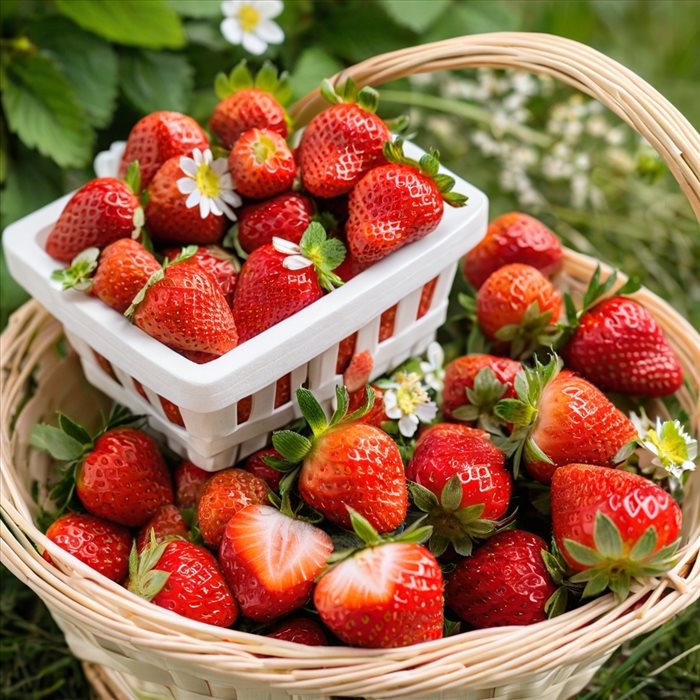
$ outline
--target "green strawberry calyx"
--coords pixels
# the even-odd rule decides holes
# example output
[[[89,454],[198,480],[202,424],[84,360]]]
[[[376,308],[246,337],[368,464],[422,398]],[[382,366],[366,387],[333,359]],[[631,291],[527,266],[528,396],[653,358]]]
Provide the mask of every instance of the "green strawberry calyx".
[[[375,113],[378,107],[379,99],[379,93],[374,89],[368,86],[364,86],[360,90],[352,78],[347,78],[342,84],[338,83],[335,87],[328,79],[322,81],[320,91],[325,100],[332,104],[356,104],[366,111],[371,113]]]
[[[170,576],[170,572],[159,570],[156,567],[169,544],[182,538],[175,536],[168,536],[159,542],[156,538],[155,531],[151,527],[150,534],[150,540],[139,555],[135,542],[132,546],[129,558],[129,571],[128,590],[136,595],[150,601],[162,591]]]
[[[658,534],[655,527],[650,525],[627,553],[619,528],[610,517],[598,511],[595,518],[593,537],[595,547],[591,548],[571,539],[563,539],[563,546],[570,557],[579,564],[587,568],[569,579],[574,583],[585,583],[582,598],[594,597],[609,588],[620,603],[629,593],[632,579],[660,575],[672,568],[675,563],[675,556],[680,543],[679,539],[657,551]]]
[[[284,255],[283,265],[286,269],[294,271],[313,266],[318,278],[320,286],[329,292],[342,285],[344,281],[333,272],[343,261],[347,253],[343,242],[338,239],[328,237],[324,228],[319,222],[312,221],[305,231],[298,245],[278,237],[273,237],[272,244],[275,250]]]
[[[476,374],[472,387],[467,387],[465,391],[467,403],[452,411],[452,416],[460,421],[477,422],[479,427],[493,434],[500,434],[500,426],[502,422],[494,413],[495,406],[507,391],[507,385],[499,381],[490,367],[484,367]]]
[[[71,288],[81,291],[87,291],[92,287],[93,283],[91,276],[97,267],[100,250],[96,247],[90,247],[85,249],[72,259],[70,267],[53,271],[50,279],[60,282],[64,291]]]
[[[510,355],[515,359],[521,360],[529,357],[540,347],[552,347],[556,344],[561,333],[560,326],[551,323],[552,310],[541,311],[538,301],[534,300],[527,308],[520,323],[504,325],[496,331],[495,336],[497,340],[510,343]]]
[[[501,440],[494,439],[498,447],[504,451],[506,455],[513,458],[514,478],[518,475],[520,464],[524,456],[528,462],[541,461],[552,464],[552,460],[540,449],[532,436],[536,427],[539,410],[539,402],[546,386],[557,376],[563,365],[562,361],[557,355],[553,355],[545,366],[536,357],[534,367],[525,367],[516,375],[514,386],[517,398],[506,398],[498,401],[493,410],[496,417],[508,423],[513,424],[514,428],[510,436]]]
[[[217,73],[214,86],[216,94],[222,100],[244,89],[255,89],[272,94],[275,99],[283,106],[291,100],[292,91],[287,72],[279,73],[277,67],[267,60],[254,77],[244,58],[231,71],[227,76],[224,72]]]
[[[571,577],[573,573],[558,547],[553,537],[550,550],[542,549],[541,556],[546,569],[557,588],[545,603],[545,612],[550,619],[564,613],[568,609],[571,596],[580,599],[584,584],[571,582]]]
[[[439,152],[433,149],[423,155],[419,161],[407,157],[403,151],[404,139],[398,138],[394,141],[388,141],[384,143],[383,153],[388,162],[400,165],[405,165],[413,168],[432,180],[438,188],[445,202],[454,207],[460,207],[466,204],[468,196],[451,191],[456,183],[453,177],[443,174],[439,174],[440,165]]]

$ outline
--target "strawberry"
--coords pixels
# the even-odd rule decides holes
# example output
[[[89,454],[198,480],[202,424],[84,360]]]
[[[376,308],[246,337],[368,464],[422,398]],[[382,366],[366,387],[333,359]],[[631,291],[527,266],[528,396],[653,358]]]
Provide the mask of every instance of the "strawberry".
[[[312,220],[315,211],[313,203],[306,195],[295,193],[286,193],[269,200],[244,206],[238,213],[237,232],[237,239],[242,249],[249,254],[263,245],[272,243],[273,236],[298,244]]]
[[[343,243],[336,239],[328,239],[322,226],[312,221],[298,246],[280,239],[256,249],[244,263],[235,289],[233,312],[240,340],[244,342],[295,313],[323,296],[323,288],[330,290],[343,282],[331,271],[344,259]]]
[[[584,376],[602,390],[640,396],[657,397],[669,395],[680,389],[683,383],[683,372],[678,357],[667,341],[663,331],[651,314],[636,301],[622,296],[616,296],[599,303],[582,315],[571,338],[561,352],[568,367]]]
[[[499,268],[512,263],[526,264],[537,269],[545,276],[549,277],[561,267],[563,251],[559,238],[539,220],[520,212],[511,212],[498,217],[490,223],[486,235],[464,258],[464,276],[474,288],[479,289],[489,276]]]
[[[197,519],[204,543],[211,548],[217,549],[224,534],[225,527],[230,519],[240,510],[250,505],[257,504],[266,504],[268,500],[268,487],[263,480],[246,471],[236,468],[231,468],[218,472],[209,478],[201,492],[197,506]]]
[[[394,648],[441,638],[443,625],[443,577],[438,563],[432,554],[417,542],[429,535],[430,527],[410,530],[397,537],[382,540],[365,519],[351,510],[352,523],[356,532],[368,546],[362,550],[334,554],[332,560],[340,560],[319,581],[314,592],[314,602],[324,624],[344,642],[353,646],[371,648]]]
[[[137,234],[143,222],[143,212],[136,194],[139,178],[137,168],[131,170],[129,183],[113,178],[100,178],[92,180],[80,188],[68,202],[50,232],[46,241],[46,252],[52,257],[63,262],[70,262],[80,253],[87,248],[94,247],[101,249],[120,238],[130,238]]]
[[[322,626],[311,618],[298,615],[287,619],[277,624],[271,631],[267,632],[264,636],[271,638],[302,644],[309,646],[324,646],[328,645],[328,641],[327,636]]]
[[[147,523],[143,526],[138,535],[136,541],[136,547],[139,552],[142,552],[154,537],[157,542],[163,542],[167,537],[175,536],[186,539],[188,535],[188,530],[187,525],[180,511],[175,505],[169,504],[161,507]]]
[[[560,316],[562,304],[561,295],[537,269],[528,265],[514,263],[501,267],[490,275],[480,288],[477,297],[476,312],[479,325],[488,339],[509,342],[513,357],[522,357],[530,354],[540,345],[551,345],[557,332],[555,325]]]
[[[306,127],[303,133],[298,153],[304,188],[317,197],[332,198],[348,193],[371,168],[384,164],[383,146],[392,137],[385,123],[375,113],[378,103],[378,93],[367,86],[358,91],[354,82],[350,79],[336,92],[329,81],[324,81],[321,86],[321,93],[332,105],[313,118]]]
[[[283,137],[273,131],[262,129],[250,129],[242,134],[235,143],[228,157],[228,164],[237,192],[244,196],[256,199],[265,199],[289,191],[295,180],[297,169],[293,154]]]
[[[279,483],[283,475],[283,473],[267,464],[265,458],[281,459],[279,453],[273,448],[264,448],[252,454],[245,460],[242,468],[254,475],[263,480],[272,491],[278,491],[279,487]]]
[[[218,246],[199,246],[191,258],[201,266],[219,286],[228,304],[232,306],[234,292],[238,277],[238,268],[236,259],[222,248]],[[171,248],[163,251],[163,255],[169,260],[174,260],[181,253],[181,249]]]
[[[292,464],[300,464],[298,491],[303,500],[324,515],[330,522],[347,528],[351,523],[347,507],[355,509],[380,532],[388,532],[399,526],[405,520],[407,508],[407,493],[402,459],[397,445],[386,433],[376,427],[358,422],[370,409],[375,396],[373,390],[367,386],[367,403],[358,411],[347,414],[349,399],[347,391],[343,386],[336,389],[337,408],[329,422],[322,408],[309,390],[300,387],[296,392],[297,402],[313,433],[311,440],[289,430],[274,433],[272,439],[273,445],[282,456]]]
[[[276,381],[276,391],[275,395],[274,408],[276,408],[287,403],[291,400],[291,375],[287,374]],[[237,403],[237,422],[240,424],[245,422],[249,419],[252,408],[252,396],[246,396]]]
[[[456,358],[445,367],[442,410],[446,419],[453,420],[477,421],[483,429],[494,428],[499,422],[493,414],[493,408],[500,398],[515,398],[514,379],[522,367],[520,363],[507,358],[484,354],[472,354]]]
[[[50,453],[54,458],[66,461],[61,480],[53,489],[51,495],[54,500],[61,500],[59,513],[70,504],[74,489],[85,510],[96,516],[129,527],[142,527],[162,506],[173,502],[173,493],[168,470],[155,440],[143,431],[124,425],[135,420],[123,411],[114,411],[100,431],[93,437],[81,426],[62,414],[58,415],[59,427],[41,424],[36,425],[32,433],[31,444]]]
[[[162,396],[158,396],[162,408],[165,416],[168,421],[182,427],[185,427],[184,419],[179,407],[176,404]]]
[[[220,356],[237,346],[238,338],[232,312],[218,285],[203,268],[190,258],[197,249],[191,246],[182,250],[181,257],[171,261],[165,261],[163,269],[151,278],[148,283],[137,295],[126,313],[138,327],[148,334],[177,351],[185,351]]]
[[[84,563],[113,581],[120,582],[127,576],[129,553],[132,547],[133,539],[128,529],[88,514],[70,513],[60,517],[51,524],[46,533],[47,538]],[[53,561],[46,549],[42,556],[49,562]]]
[[[322,571],[334,547],[328,534],[310,524],[267,505],[251,505],[235,513],[226,526],[219,550],[219,562],[225,577],[244,615],[256,621],[269,622],[303,606],[308,600],[316,578]]]
[[[567,370],[560,371],[561,361],[555,355],[546,366],[536,362],[535,367],[522,370],[515,381],[517,399],[501,399],[494,409],[497,416],[517,426],[504,449],[515,456],[516,471],[522,457],[529,475],[543,483],[549,483],[557,468],[577,460],[604,466],[612,466],[620,449],[636,436],[637,432],[631,421],[608,400],[595,386]]]
[[[559,468],[552,478],[551,503],[554,540],[572,570],[578,573],[570,579],[575,583],[586,581],[583,597],[596,595],[609,587],[621,601],[627,596],[631,578],[658,575],[671,568],[679,540],[682,510],[667,492],[643,477],[620,470],[575,463]]]
[[[198,467],[189,461],[183,460],[177,467],[174,474],[175,490],[175,503],[178,508],[190,508],[195,506],[207,481],[212,475],[208,472]]]
[[[436,150],[422,157],[420,163],[403,155],[402,140],[395,143],[387,142],[384,147],[384,152],[389,164],[373,168],[356,184],[349,197],[349,219],[345,227],[349,248],[354,257],[361,263],[373,263],[407,244],[417,240],[432,232],[442,219],[444,201],[453,206],[463,206],[467,198],[451,191],[455,181],[447,175],[438,175],[439,157]]]
[[[434,437],[438,436],[445,444],[449,444],[453,440],[473,439],[477,438],[482,439],[488,439],[488,433],[483,430],[469,427],[461,424],[445,423],[437,423],[421,430],[416,441],[416,448],[425,441]]]
[[[546,544],[539,536],[520,530],[508,530],[497,533],[476,549],[473,555],[460,561],[448,581],[446,588],[446,603],[464,621],[478,629],[511,625],[529,625],[547,619],[545,605],[557,588],[543,561],[542,551],[549,551]]]
[[[230,149],[242,133],[252,128],[263,128],[277,133],[286,139],[289,119],[282,105],[291,97],[291,90],[286,72],[279,76],[277,70],[270,62],[266,61],[254,79],[244,59],[231,72],[229,76],[221,72],[216,76],[215,89],[220,101],[216,106],[210,122],[211,128],[226,148]]]
[[[434,525],[429,547],[437,557],[445,552],[449,544],[463,557],[471,553],[473,540],[483,538],[494,532],[497,520],[506,514],[512,491],[512,480],[505,468],[505,456],[482,431],[445,429],[435,426],[431,433],[423,435],[417,443],[413,455],[406,467],[406,478],[413,482],[409,488],[414,501],[420,510],[429,513],[426,523]]]
[[[196,621],[223,627],[230,627],[238,618],[238,607],[225,581],[214,556],[204,548],[180,539],[170,539],[160,543],[153,539],[140,555],[133,548],[129,562],[129,576],[128,589],[133,593],[159,606]]]
[[[209,146],[206,134],[193,118],[176,112],[161,111],[149,114],[139,120],[130,132],[120,167],[120,178],[125,175],[128,165],[134,161],[139,163],[141,174],[141,183],[144,188],[148,186],[156,173],[166,161],[174,157],[191,153],[194,148],[207,149]]]

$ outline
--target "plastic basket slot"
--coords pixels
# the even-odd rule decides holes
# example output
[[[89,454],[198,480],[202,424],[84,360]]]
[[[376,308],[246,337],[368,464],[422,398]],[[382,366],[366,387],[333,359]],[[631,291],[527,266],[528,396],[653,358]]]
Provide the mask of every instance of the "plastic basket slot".
[[[308,363],[308,388],[314,392],[325,383],[327,382],[329,377],[335,377],[340,345],[341,344],[337,343],[318,355]]]
[[[377,351],[379,340],[380,316],[377,316],[359,330],[357,336],[357,340],[355,348],[355,354],[367,351],[374,357]]]
[[[187,430],[192,436],[209,437],[225,436],[231,434],[237,427],[237,419],[236,421],[237,408],[237,404],[232,404],[219,410],[210,412],[196,412],[180,407],[180,411]]]
[[[394,325],[393,337],[398,335],[408,328],[412,327],[417,318],[420,301],[422,296],[423,288],[415,290],[405,297],[399,302],[395,318]]]

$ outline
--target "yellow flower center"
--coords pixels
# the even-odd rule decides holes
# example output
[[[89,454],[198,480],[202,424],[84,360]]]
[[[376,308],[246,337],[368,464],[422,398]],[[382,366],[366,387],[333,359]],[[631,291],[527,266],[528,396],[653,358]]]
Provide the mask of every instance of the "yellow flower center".
[[[404,415],[414,414],[419,406],[426,403],[430,400],[420,381],[420,377],[415,373],[400,373],[396,375],[396,379],[400,386],[396,391],[397,403],[399,408]]]
[[[244,4],[239,11],[238,16],[242,30],[246,33],[252,32],[259,23],[261,18],[260,12],[250,5]]]
[[[216,197],[220,195],[220,191],[219,177],[209,164],[203,162],[198,168],[196,176],[196,186],[202,196],[211,197]]]

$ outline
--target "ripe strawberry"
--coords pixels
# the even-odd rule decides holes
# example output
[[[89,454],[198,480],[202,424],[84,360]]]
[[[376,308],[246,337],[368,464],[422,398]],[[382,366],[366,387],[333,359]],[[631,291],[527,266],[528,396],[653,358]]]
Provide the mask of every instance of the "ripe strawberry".
[[[336,394],[338,407],[329,423],[312,392],[300,387],[296,393],[297,401],[313,432],[313,439],[308,439],[288,430],[273,434],[273,445],[284,458],[295,464],[301,463],[298,487],[299,493],[304,501],[323,514],[330,522],[348,528],[351,522],[347,507],[354,509],[380,532],[392,531],[405,520],[407,508],[407,495],[403,464],[397,444],[384,432],[370,425],[357,422],[371,407],[375,392],[368,386],[366,403],[360,411],[347,415],[349,397],[344,387],[338,387]]]
[[[446,588],[446,603],[462,620],[479,629],[511,625],[528,625],[548,619],[544,606],[557,588],[548,571],[543,560],[542,551],[548,551],[546,543],[539,536],[520,530],[506,530],[493,535],[469,557],[460,561],[448,581]]]
[[[170,422],[185,428],[184,419],[179,407],[171,401],[159,395],[159,401],[163,410],[166,419]]]
[[[235,289],[233,312],[240,340],[244,342],[295,313],[323,296],[323,288],[330,290],[343,283],[332,271],[344,258],[344,245],[337,239],[328,239],[320,223],[312,222],[307,229],[299,246],[277,238],[273,244],[265,245],[255,250],[244,263]]]
[[[153,537],[159,543],[172,536],[180,537],[186,539],[188,535],[188,530],[187,525],[180,511],[175,505],[170,504],[162,506],[148,522],[143,526],[138,535],[136,541],[136,547],[138,552],[142,552],[148,544],[149,545]]]
[[[273,236],[298,244],[309,225],[315,212],[313,203],[306,195],[295,193],[286,193],[269,200],[244,206],[238,213],[237,233],[238,241],[245,252],[250,254],[256,249],[264,245],[272,243]]]
[[[228,157],[228,164],[237,192],[244,196],[256,199],[265,199],[289,191],[294,183],[297,171],[294,155],[282,136],[272,131],[261,129],[250,129],[242,134],[235,143]]]
[[[560,316],[562,304],[561,295],[538,270],[528,265],[514,263],[501,267],[489,276],[479,289],[476,308],[478,322],[487,338],[511,343],[511,352],[514,357],[528,355],[540,345],[551,343],[555,336],[555,324]]]
[[[520,212],[511,212],[498,217],[490,223],[486,235],[464,258],[464,275],[472,286],[479,289],[489,276],[499,268],[512,263],[526,264],[537,269],[545,276],[549,277],[560,268],[563,254],[559,238],[539,220]]]
[[[128,590],[164,608],[194,620],[222,627],[230,627],[238,618],[238,607],[225,581],[214,556],[204,548],[183,540],[175,539],[158,543],[154,541],[139,555],[134,547],[130,558]]]
[[[451,191],[455,181],[447,175],[438,175],[439,161],[436,150],[422,157],[420,163],[403,155],[402,141],[386,142],[384,152],[389,164],[373,168],[356,184],[349,197],[349,218],[345,228],[350,251],[360,263],[373,263],[407,244],[417,240],[432,232],[442,220],[443,200],[452,206],[463,206],[467,198]]]
[[[246,459],[243,465],[243,469],[263,480],[272,491],[278,491],[280,481],[283,476],[282,472],[270,466],[265,462],[265,458],[281,459],[279,453],[273,448],[264,448],[252,454]]]
[[[47,530],[46,536],[60,547],[111,580],[120,582],[127,576],[129,555],[133,542],[132,536],[126,528],[88,514],[70,513],[55,520]],[[42,556],[49,562],[53,561],[46,549]]]
[[[237,260],[220,246],[199,246],[191,258],[202,267],[219,286],[228,304],[232,306],[234,292],[238,277]],[[175,248],[170,248],[163,251],[163,255],[169,260],[174,260],[181,253],[181,249]]]
[[[100,178],[92,180],[80,188],[67,203],[49,234],[46,243],[46,252],[52,257],[63,262],[70,262],[85,249],[91,247],[103,248],[120,238],[131,238],[140,228],[143,222],[143,211],[132,187],[139,180],[136,174],[130,184],[114,178]]]
[[[398,305],[394,305],[382,313],[380,318],[379,341],[381,343],[394,335],[396,314],[398,310]],[[430,309],[437,278],[428,282],[423,286],[419,303],[419,307],[416,315],[416,319],[422,318]]]
[[[609,587],[619,599],[624,599],[629,592],[630,578],[660,574],[671,568],[680,533],[681,509],[667,492],[643,477],[623,471],[585,464],[571,464],[557,470],[552,478],[551,499],[553,534],[558,547],[572,570],[579,573],[571,578],[573,582],[587,581],[584,597],[596,595]]]
[[[443,577],[438,563],[432,554],[417,542],[429,534],[431,528],[422,528],[388,540],[382,540],[366,521],[353,512],[352,517],[355,530],[368,546],[362,550],[333,555],[333,560],[346,556],[319,580],[314,593],[314,602],[324,624],[344,642],[353,646],[371,648],[396,648],[442,637],[443,617]]]
[[[683,373],[678,357],[668,343],[663,331],[650,313],[636,301],[622,296],[616,296],[599,303],[584,313],[578,321],[578,326],[562,352],[567,366],[584,376],[602,390],[642,396],[657,397],[669,395],[677,391],[683,385]]]
[[[156,173],[166,161],[176,156],[190,154],[194,148],[205,149],[209,147],[206,134],[193,118],[176,112],[161,111],[149,114],[139,120],[130,132],[120,167],[120,178],[125,175],[128,165],[134,161],[139,163],[141,174],[141,183],[144,188],[148,186]]]
[[[535,367],[524,369],[515,382],[518,399],[502,399],[495,407],[495,415],[517,426],[510,437],[509,452],[516,454],[516,468],[522,455],[529,475],[543,483],[549,483],[557,468],[577,460],[603,466],[613,466],[617,452],[638,434],[631,421],[608,400],[595,386],[567,370],[560,371],[561,361],[555,356],[545,367],[538,362]]]
[[[304,130],[298,153],[304,188],[317,197],[332,198],[349,192],[367,172],[385,162],[383,151],[384,144],[392,138],[386,124],[375,114],[378,103],[378,93],[371,88],[365,87],[358,91],[353,81],[348,79],[337,93],[328,80],[322,82],[321,93],[332,105],[313,118]]]
[[[189,461],[183,460],[177,467],[174,474],[175,490],[175,503],[178,508],[190,508],[195,506],[206,483],[212,474],[198,467]]]
[[[217,549],[223,536],[225,528],[229,520],[240,510],[250,505],[268,503],[268,487],[263,480],[244,470],[235,468],[231,468],[216,473],[207,481],[201,493],[197,506],[197,519],[204,543],[211,548]]]
[[[322,626],[314,620],[310,618],[302,616],[294,616],[277,624],[273,629],[264,635],[267,637],[312,646],[324,646],[328,645],[328,641],[327,636]]]
[[[447,423],[436,423],[420,430],[416,443],[416,448],[425,441],[438,435],[445,444],[449,444],[453,440],[473,439],[477,438],[482,439],[488,439],[489,435],[486,431],[459,424]]]
[[[189,258],[197,250],[193,245],[182,250],[181,258],[170,262],[166,261],[160,274],[154,275],[136,297],[126,313],[138,327],[153,337],[177,351],[222,355],[238,345],[238,338],[232,312],[218,285],[199,264]]]
[[[226,148],[230,149],[242,133],[252,128],[263,128],[277,133],[285,139],[288,133],[288,118],[282,105],[290,98],[291,92],[286,72],[279,76],[277,70],[271,63],[266,61],[254,79],[244,59],[231,72],[229,76],[223,73],[217,75],[215,85],[216,94],[221,100],[216,106],[210,122],[211,128]]]
[[[324,531],[306,522],[293,518],[268,505],[251,505],[237,512],[226,525],[219,549],[219,562],[225,577],[244,615],[256,621],[269,622],[303,606],[308,600],[316,578],[322,571],[333,548],[332,540]]]
[[[498,420],[493,414],[493,408],[501,398],[515,398],[514,379],[522,367],[520,363],[507,358],[483,354],[472,354],[456,358],[445,367],[442,410],[446,419],[453,420],[478,421],[479,426],[486,429],[497,426]]]

